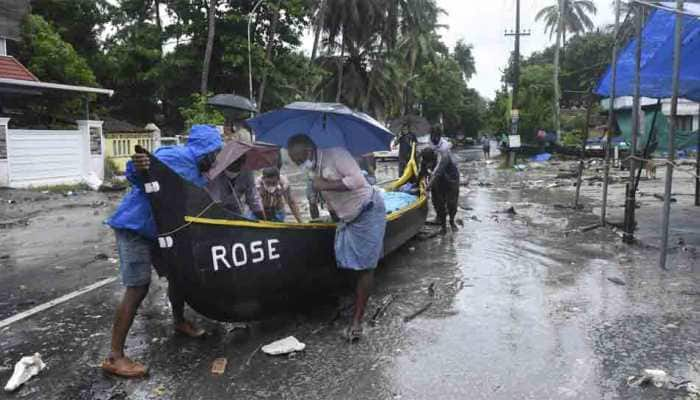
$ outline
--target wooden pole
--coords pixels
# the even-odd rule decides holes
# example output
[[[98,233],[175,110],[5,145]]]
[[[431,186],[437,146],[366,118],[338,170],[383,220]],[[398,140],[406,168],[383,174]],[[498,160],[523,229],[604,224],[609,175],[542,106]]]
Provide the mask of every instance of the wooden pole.
[[[697,136],[696,159],[696,167],[695,190],[695,206],[700,206],[700,107],[699,105],[698,120],[698,127],[696,132]]]
[[[589,93],[586,100],[586,120],[584,129],[583,134],[580,157],[577,180],[576,187],[576,191],[574,205],[574,209],[578,210],[579,206],[580,192],[582,181],[582,177],[585,167],[585,150],[587,141],[589,134],[589,128],[593,105],[594,97],[592,93]]]
[[[611,71],[611,82],[609,102],[607,129],[607,135],[605,147],[604,177],[603,188],[603,194],[601,214],[601,225],[606,227],[606,217],[608,193],[608,185],[610,169],[610,152],[612,145],[612,134],[614,126],[614,107],[616,94],[617,74],[617,68],[618,38],[620,26],[620,0],[615,0],[615,17],[614,40]]]
[[[677,111],[679,88],[681,56],[683,13],[676,13],[674,41],[673,60],[672,92],[671,105],[670,126],[668,138],[668,162],[666,166],[664,204],[662,218],[662,233],[661,252],[659,262],[661,268],[666,269],[666,264],[668,247],[672,184],[673,172],[673,164],[675,157],[675,150],[674,141],[677,128]],[[677,0],[676,3],[678,12],[683,10],[684,0]]]
[[[631,158],[629,160],[629,181],[627,187],[625,207],[625,231],[623,237],[623,241],[631,244],[634,240],[635,221],[636,191],[635,178],[637,167],[641,167],[641,163],[635,159],[637,151],[638,138],[640,134],[640,89],[641,79],[640,75],[641,65],[642,43],[642,30],[644,14],[643,10],[640,6],[634,6],[638,8],[637,17],[635,23],[636,42],[635,63],[634,90],[633,104],[631,142]]]

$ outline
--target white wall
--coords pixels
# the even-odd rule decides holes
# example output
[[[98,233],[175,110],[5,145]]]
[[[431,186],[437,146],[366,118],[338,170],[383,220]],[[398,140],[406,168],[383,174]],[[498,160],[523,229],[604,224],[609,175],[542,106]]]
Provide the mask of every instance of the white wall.
[[[1,159],[0,160],[0,187],[5,187],[9,186],[9,180],[8,165],[7,160]]]
[[[91,173],[95,173],[101,180],[104,175],[104,140],[101,121],[78,121],[79,130],[29,130],[7,129],[7,146],[8,158],[5,164],[6,185],[17,188],[80,183]],[[100,145],[91,155],[91,145],[90,128],[97,129],[97,137],[100,141]],[[0,185],[2,185],[3,171],[0,166]]]

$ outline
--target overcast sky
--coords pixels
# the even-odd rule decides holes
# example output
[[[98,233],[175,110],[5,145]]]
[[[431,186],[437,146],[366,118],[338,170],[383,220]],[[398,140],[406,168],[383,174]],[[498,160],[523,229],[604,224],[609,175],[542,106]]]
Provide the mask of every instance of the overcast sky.
[[[482,96],[492,98],[500,85],[501,69],[506,65],[508,57],[513,48],[514,38],[504,36],[504,29],[514,29],[515,21],[515,0],[488,0],[484,2],[473,0],[437,0],[439,6],[449,14],[443,18],[442,23],[448,25],[448,29],[441,32],[446,43],[452,47],[457,40],[462,39],[474,46],[474,55],[476,62],[476,74],[470,82],[470,86],[478,90]],[[521,38],[521,52],[524,56],[544,48],[550,43],[549,36],[544,33],[544,26],[542,22],[535,22],[535,16],[541,8],[555,3],[557,0],[521,0],[521,29],[531,29],[532,36]],[[614,23],[613,0],[594,0],[599,12],[593,20],[600,26]]]

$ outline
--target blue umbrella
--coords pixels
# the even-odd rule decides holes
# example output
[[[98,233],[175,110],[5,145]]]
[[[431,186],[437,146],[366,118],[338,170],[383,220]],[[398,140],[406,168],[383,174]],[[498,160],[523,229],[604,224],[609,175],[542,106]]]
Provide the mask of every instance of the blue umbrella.
[[[354,111],[342,104],[332,103],[295,102],[280,109],[268,112],[246,121],[254,131],[257,140],[285,147],[289,138],[300,133],[308,135],[319,148],[343,147],[356,156],[376,151],[388,150],[394,135],[380,123],[366,114]]]

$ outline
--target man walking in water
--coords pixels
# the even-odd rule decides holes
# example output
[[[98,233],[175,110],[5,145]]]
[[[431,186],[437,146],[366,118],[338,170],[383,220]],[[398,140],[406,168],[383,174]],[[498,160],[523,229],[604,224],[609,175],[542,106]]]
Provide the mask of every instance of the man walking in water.
[[[357,279],[355,305],[352,322],[346,333],[347,339],[351,341],[358,340],[362,334],[362,320],[373,282],[373,274],[383,250],[383,241],[386,225],[384,200],[380,193],[370,186],[352,156],[346,149],[339,147],[318,149],[310,137],[304,134],[297,134],[289,139],[287,148],[291,159],[298,165],[310,171],[312,175],[312,185],[314,190],[321,192],[324,199],[340,220],[335,234],[335,255],[339,268],[354,271]]]

